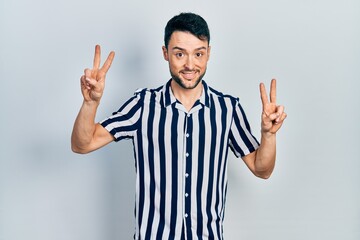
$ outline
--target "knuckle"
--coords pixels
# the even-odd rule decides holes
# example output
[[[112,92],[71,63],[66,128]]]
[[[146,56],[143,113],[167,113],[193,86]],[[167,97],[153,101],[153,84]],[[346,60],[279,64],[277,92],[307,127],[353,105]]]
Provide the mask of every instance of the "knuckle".
[[[84,71],[84,73],[86,76],[91,75],[91,70],[88,68],[87,67]]]

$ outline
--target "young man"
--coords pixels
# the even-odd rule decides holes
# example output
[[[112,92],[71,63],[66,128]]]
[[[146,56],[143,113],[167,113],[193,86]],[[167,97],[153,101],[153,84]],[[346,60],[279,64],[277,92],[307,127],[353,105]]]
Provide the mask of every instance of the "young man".
[[[260,90],[263,107],[260,144],[251,133],[249,124],[238,99],[221,93],[208,86],[203,79],[210,55],[210,36],[207,24],[202,17],[191,13],[182,13],[169,20],[165,29],[165,45],[162,49],[164,58],[169,64],[171,79],[164,85],[156,89],[145,89],[137,91],[116,113],[99,123],[94,123],[97,108],[103,93],[106,74],[110,67],[114,57],[114,52],[110,53],[104,65],[100,68],[100,47],[96,45],[93,69],[85,69],[85,73],[81,78],[81,88],[84,100],[74,125],[72,136],[72,151],[79,153],[87,153],[102,147],[110,142],[128,138],[133,140],[136,162],[136,226],[135,239],[223,239],[223,226],[224,208],[227,186],[227,155],[230,148],[237,157],[241,157],[249,168],[257,177],[268,178],[271,174],[275,165],[276,145],[276,134],[286,117],[283,106],[276,105],[276,80],[271,81],[270,100],[268,100],[264,85],[260,83]]]

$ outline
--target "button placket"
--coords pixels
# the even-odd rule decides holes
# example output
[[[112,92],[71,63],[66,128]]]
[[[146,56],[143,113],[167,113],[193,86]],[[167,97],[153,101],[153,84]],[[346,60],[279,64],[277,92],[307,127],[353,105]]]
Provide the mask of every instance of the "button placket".
[[[191,181],[190,174],[191,172],[192,158],[191,154],[192,150],[192,141],[191,137],[192,129],[192,121],[191,114],[187,114],[187,116],[186,123],[187,121],[186,127],[184,133],[185,133],[184,138],[186,148],[185,149],[185,175],[184,182],[185,186],[184,190],[184,204],[185,202],[184,216],[186,225],[186,229],[191,227],[190,219],[192,218],[189,218],[191,209],[190,197],[191,189]]]

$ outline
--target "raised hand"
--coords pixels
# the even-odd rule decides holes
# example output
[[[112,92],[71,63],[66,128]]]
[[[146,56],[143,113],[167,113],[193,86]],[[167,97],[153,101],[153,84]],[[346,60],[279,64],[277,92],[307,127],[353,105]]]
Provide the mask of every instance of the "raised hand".
[[[276,105],[276,80],[272,79],[271,83],[270,92],[270,102],[269,100],[266,91],[265,86],[262,82],[260,85],[260,91],[262,103],[262,120],[261,124],[262,132],[265,133],[269,133],[274,134],[279,130],[282,125],[284,120],[287,116],[287,115],[284,111],[284,106],[278,105]]]
[[[109,54],[105,62],[100,69],[101,53],[100,45],[96,45],[94,58],[93,65],[93,69],[88,69],[88,68],[84,70],[84,74],[81,78],[81,90],[85,101],[89,102],[92,101],[99,102],[102,96],[104,89],[105,85],[105,81],[106,75],[111,65],[115,55],[113,51]]]

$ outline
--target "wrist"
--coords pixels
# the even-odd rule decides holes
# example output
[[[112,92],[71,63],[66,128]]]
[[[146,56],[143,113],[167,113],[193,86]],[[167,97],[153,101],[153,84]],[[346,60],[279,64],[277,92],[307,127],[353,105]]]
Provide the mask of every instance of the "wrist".
[[[101,101],[94,101],[92,100],[88,101],[84,100],[83,102],[83,106],[89,108],[97,108],[99,106],[100,102]]]
[[[276,133],[272,133],[269,131],[267,131],[261,130],[261,137],[265,139],[269,139],[276,138]]]

